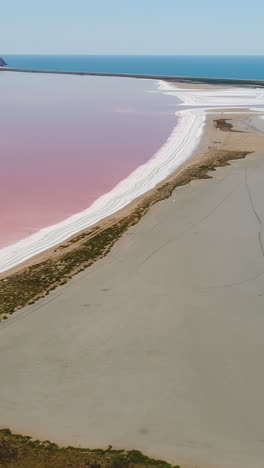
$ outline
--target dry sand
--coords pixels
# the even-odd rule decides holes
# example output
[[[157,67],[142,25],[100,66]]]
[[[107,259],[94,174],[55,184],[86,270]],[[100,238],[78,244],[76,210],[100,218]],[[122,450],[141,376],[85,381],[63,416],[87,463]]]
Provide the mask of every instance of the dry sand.
[[[203,143],[205,152],[209,145],[225,149],[259,150],[244,160],[235,161],[230,167],[218,168],[212,179],[195,181],[187,186],[177,188],[172,197],[155,205],[139,223],[128,231],[107,256],[44,299],[16,315],[0,327],[0,373],[1,377],[0,394],[1,425],[18,432],[73,445],[137,448],[152,456],[192,466],[222,468],[262,468],[264,464],[264,375],[263,370],[264,340],[264,265],[262,227],[264,220],[264,141],[262,133],[232,133],[211,129]]]

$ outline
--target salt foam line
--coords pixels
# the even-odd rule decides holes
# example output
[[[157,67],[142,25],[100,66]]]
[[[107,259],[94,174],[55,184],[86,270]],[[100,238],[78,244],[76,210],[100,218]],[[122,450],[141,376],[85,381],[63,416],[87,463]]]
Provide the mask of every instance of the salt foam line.
[[[136,198],[142,195],[154,187],[167,177],[184,162],[189,158],[197,145],[200,139],[205,120],[205,114],[204,110],[199,109],[183,111],[177,113],[179,118],[176,126],[167,141],[153,157],[147,162],[136,169],[125,179],[116,185],[114,189],[99,198],[87,209],[70,217],[59,223],[45,228],[26,238],[0,250],[0,272],[3,272],[52,247],[59,244],[78,232],[95,224],[99,221],[123,208]]]

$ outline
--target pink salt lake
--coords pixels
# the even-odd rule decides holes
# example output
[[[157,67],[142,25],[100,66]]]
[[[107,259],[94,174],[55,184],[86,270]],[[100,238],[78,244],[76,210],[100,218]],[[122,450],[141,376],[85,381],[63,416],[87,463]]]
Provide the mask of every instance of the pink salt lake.
[[[121,180],[128,176],[132,171],[152,157],[167,139],[176,124],[177,98],[160,93],[156,81],[120,78],[86,77],[59,75],[48,75],[5,72],[0,75],[0,248],[26,237],[40,229],[58,222],[89,207],[94,200],[111,189]]]

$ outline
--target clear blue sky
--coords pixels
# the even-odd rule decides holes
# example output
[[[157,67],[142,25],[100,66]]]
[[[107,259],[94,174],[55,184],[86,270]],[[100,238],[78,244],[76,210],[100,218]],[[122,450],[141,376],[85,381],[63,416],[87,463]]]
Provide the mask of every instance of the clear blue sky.
[[[65,0],[0,0],[0,54],[80,54],[250,54],[264,54],[264,0]]]

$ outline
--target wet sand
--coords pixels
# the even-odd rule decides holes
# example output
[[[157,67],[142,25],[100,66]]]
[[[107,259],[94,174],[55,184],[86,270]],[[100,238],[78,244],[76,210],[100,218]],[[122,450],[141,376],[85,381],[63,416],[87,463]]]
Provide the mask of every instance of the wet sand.
[[[211,127],[200,151],[206,153],[210,148],[256,151],[245,159],[232,162],[230,167],[218,168],[209,180],[197,180],[176,190],[170,198],[155,205],[143,219],[122,237],[107,256],[31,307],[15,315],[0,327],[0,373],[1,377],[0,396],[1,425],[18,432],[73,445],[96,447],[111,444],[115,447],[139,449],[152,456],[194,466],[221,468],[262,468],[264,458],[263,425],[264,417],[263,334],[264,320],[263,313],[264,257],[262,247],[262,223],[264,219],[264,141],[261,132],[246,133],[224,132]]]

